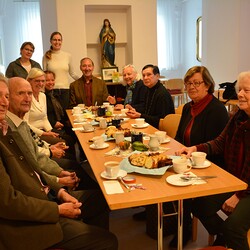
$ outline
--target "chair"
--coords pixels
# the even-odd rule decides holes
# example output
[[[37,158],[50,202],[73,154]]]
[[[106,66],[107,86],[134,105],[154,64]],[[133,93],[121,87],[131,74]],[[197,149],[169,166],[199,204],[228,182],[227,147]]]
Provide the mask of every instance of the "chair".
[[[175,137],[179,124],[181,116],[180,114],[170,114],[166,116],[164,117],[166,118],[160,119],[159,124],[159,130],[166,131],[169,136],[173,138]]]
[[[175,99],[176,97],[178,102],[178,106],[179,106],[184,103],[187,102],[187,96],[184,92],[184,83],[183,79],[179,78],[172,78],[174,79],[170,79],[164,82],[164,85],[170,93],[173,99],[173,100],[175,104]]]
[[[182,104],[176,108],[175,111],[176,114],[182,114],[182,111],[185,104]]]

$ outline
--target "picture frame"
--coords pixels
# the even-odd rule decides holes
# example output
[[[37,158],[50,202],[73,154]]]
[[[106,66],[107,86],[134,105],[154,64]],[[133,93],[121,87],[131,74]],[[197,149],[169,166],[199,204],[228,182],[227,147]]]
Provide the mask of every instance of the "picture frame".
[[[108,68],[103,68],[101,69],[102,79],[105,81],[112,81],[112,77],[114,72],[118,72],[118,67],[106,67]]]

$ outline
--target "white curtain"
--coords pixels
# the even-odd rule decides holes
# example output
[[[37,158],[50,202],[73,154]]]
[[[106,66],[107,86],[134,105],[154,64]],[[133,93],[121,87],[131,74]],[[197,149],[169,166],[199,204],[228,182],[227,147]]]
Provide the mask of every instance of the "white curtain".
[[[169,70],[176,70],[181,63],[181,27],[180,23],[181,23],[180,17],[181,13],[181,0],[157,0],[157,24],[158,58],[158,65],[160,69]]]
[[[43,55],[42,33],[41,31],[40,8],[39,2],[15,2],[14,5],[14,11],[16,20],[19,20],[16,22],[18,34],[16,43],[18,44],[17,52],[19,49],[22,43],[26,41],[29,41],[33,43],[35,47],[35,52],[32,58],[32,59],[41,63],[41,59]]]

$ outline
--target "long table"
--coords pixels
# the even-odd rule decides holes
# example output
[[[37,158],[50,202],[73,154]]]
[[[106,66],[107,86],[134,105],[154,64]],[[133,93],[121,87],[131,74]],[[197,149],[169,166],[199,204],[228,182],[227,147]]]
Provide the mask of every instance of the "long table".
[[[103,134],[106,130],[96,127],[95,131],[90,133],[84,133],[76,130],[76,134],[89,162],[91,167],[109,206],[111,210],[143,206],[151,204],[158,204],[158,240],[157,249],[162,250],[163,248],[162,228],[163,224],[163,211],[162,206],[164,202],[174,201],[178,201],[178,250],[182,250],[182,232],[183,200],[186,199],[217,194],[247,189],[247,184],[227,172],[216,165],[212,163],[210,167],[202,169],[192,169],[192,173],[199,175],[216,175],[218,178],[209,179],[206,184],[181,187],[171,185],[166,182],[166,178],[174,173],[170,168],[163,176],[144,175],[133,173],[129,175],[136,176],[137,183],[142,183],[146,190],[137,189],[129,192],[124,188],[124,193],[118,194],[107,195],[103,183],[104,179],[100,176],[104,169],[104,162],[109,161],[121,161],[122,158],[115,156],[107,156],[104,154],[115,147],[115,142],[107,142],[111,145],[105,149],[97,150],[91,149],[89,140],[95,136]],[[174,155],[176,150],[183,146],[172,138],[169,143],[160,145],[169,148],[166,152],[167,155]],[[158,130],[149,125],[147,128],[135,130],[150,134]],[[122,127],[131,129],[131,124],[135,123],[134,119],[131,119],[121,125]],[[66,110],[73,127],[82,126],[80,125],[74,125],[73,118],[71,110]]]

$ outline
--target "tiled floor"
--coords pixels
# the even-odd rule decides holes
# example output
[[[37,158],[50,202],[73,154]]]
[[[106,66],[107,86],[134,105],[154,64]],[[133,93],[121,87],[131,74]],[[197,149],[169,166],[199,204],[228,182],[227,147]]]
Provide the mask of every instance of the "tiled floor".
[[[141,211],[141,208],[132,208],[130,209],[124,209],[120,210],[112,211],[110,217],[110,230],[117,236],[119,243],[119,250],[135,250],[139,249],[148,250],[157,250],[157,242],[148,236],[145,231],[146,230],[145,221],[134,221],[132,217],[133,214]],[[203,226],[200,223],[198,226],[198,236],[196,242],[189,242],[187,246],[183,249],[188,250],[196,250],[201,248],[207,246],[208,239],[208,235]],[[173,236],[169,236],[164,238],[164,245],[163,250],[169,250],[168,245]]]

